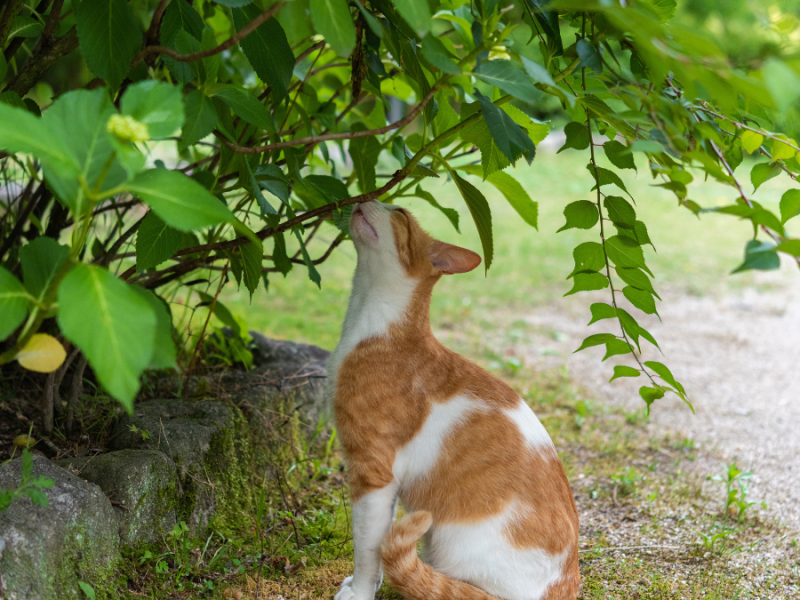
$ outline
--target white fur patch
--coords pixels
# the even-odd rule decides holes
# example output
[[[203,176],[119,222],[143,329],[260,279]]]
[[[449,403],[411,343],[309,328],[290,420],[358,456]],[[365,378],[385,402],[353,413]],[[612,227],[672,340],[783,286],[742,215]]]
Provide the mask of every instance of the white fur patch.
[[[430,472],[438,461],[442,445],[447,436],[473,412],[484,408],[480,402],[463,396],[456,396],[445,403],[435,403],[422,428],[412,440],[397,452],[393,466],[393,473],[396,479],[403,486],[410,484],[414,479]]]
[[[553,444],[547,432],[532,410],[525,402],[520,399],[518,406],[513,409],[507,409],[503,411],[516,425],[528,444],[532,449],[553,448]]]
[[[551,555],[541,549],[517,549],[509,542],[504,533],[507,527],[520,516],[517,506],[513,505],[500,514],[477,523],[467,524],[448,524],[434,527],[426,537],[425,560],[435,569],[450,577],[465,581],[505,600],[539,600],[550,585],[561,577],[567,556],[568,550],[558,555]]]

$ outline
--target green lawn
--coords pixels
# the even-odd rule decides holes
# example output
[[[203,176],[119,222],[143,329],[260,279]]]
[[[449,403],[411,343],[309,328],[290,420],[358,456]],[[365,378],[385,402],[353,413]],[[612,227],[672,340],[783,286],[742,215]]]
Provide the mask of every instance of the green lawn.
[[[523,161],[511,173],[517,177],[540,208],[538,232],[525,224],[493,186],[469,178],[484,192],[492,208],[495,252],[494,263],[486,276],[482,267],[469,274],[444,277],[434,295],[432,319],[437,326],[468,318],[480,318],[493,309],[527,312],[542,304],[558,300],[571,286],[564,280],[573,267],[572,250],[580,242],[600,240],[598,229],[555,232],[564,223],[563,206],[579,199],[594,199],[591,177],[585,167],[585,152],[567,151],[558,155],[542,152],[529,168]],[[628,169],[622,178],[637,203],[638,217],[646,223],[658,253],[647,247],[647,261],[656,276],[656,291],[671,290],[694,294],[717,294],[752,282],[752,274],[727,275],[742,259],[744,245],[752,234],[751,226],[728,215],[705,214],[699,219],[678,205],[673,195],[654,185],[642,155],[637,155],[638,174]],[[297,265],[287,278],[272,273],[268,292],[259,287],[251,303],[246,290],[227,289],[220,298],[236,314],[244,318],[249,328],[273,337],[313,343],[331,350],[335,346],[346,308],[355,261],[355,249],[347,241],[319,268],[322,278],[322,291],[307,279],[305,267]],[[426,229],[442,240],[481,251],[476,229],[452,181],[427,179],[424,186],[444,205],[458,209],[461,214],[461,235],[456,232],[444,216],[421,199],[405,198],[398,203],[412,210]],[[710,181],[690,185],[690,197],[705,207],[734,203],[735,197],[733,190]],[[776,208],[782,186],[792,183],[784,175],[765,184],[754,197],[770,208]],[[325,226],[310,247],[311,256],[319,256],[337,233],[333,226]],[[750,165],[742,165],[737,173],[750,193],[749,172]],[[625,195],[614,188],[604,188],[608,193]]]

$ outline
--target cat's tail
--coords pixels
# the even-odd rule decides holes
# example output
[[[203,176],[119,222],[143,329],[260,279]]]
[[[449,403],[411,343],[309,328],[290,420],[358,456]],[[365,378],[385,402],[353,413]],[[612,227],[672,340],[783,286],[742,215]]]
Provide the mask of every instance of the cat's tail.
[[[416,545],[418,541],[431,527],[432,517],[429,512],[414,512],[395,522],[382,544],[382,557],[384,571],[389,583],[409,600],[499,600],[480,589],[461,581],[450,578],[436,571],[421,561],[417,554]]]

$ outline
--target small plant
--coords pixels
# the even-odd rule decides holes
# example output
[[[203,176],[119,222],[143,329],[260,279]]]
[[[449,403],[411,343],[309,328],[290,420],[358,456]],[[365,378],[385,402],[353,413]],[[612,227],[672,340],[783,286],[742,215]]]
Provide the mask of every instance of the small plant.
[[[14,499],[25,496],[29,497],[32,503],[39,506],[45,507],[50,506],[47,497],[43,490],[48,489],[55,485],[55,481],[43,475],[36,478],[33,477],[33,457],[26,446],[22,451],[21,480],[20,485],[15,489],[4,490],[0,489],[0,511],[4,511],[9,508]],[[30,430],[26,440],[31,441]]]
[[[151,438],[147,430],[137,428],[135,424],[130,424],[129,429],[135,436],[140,435],[143,442]]]
[[[703,548],[708,552],[718,552],[725,548],[726,540],[733,532],[729,530],[722,530],[715,533],[713,532],[708,533],[698,532],[701,538],[700,542]]]
[[[734,461],[729,465],[724,467],[724,471],[722,475],[713,476],[710,480],[723,482],[726,487],[725,514],[727,519],[735,510],[738,522],[742,521],[747,510],[757,502],[747,502],[747,497],[749,493],[749,487],[747,481],[754,475],[750,472],[745,472],[739,469]]]
[[[575,421],[576,425],[579,429],[583,427],[586,421],[586,418],[591,414],[590,405],[584,400],[580,400],[575,403],[574,408],[576,412],[575,417]]]
[[[644,477],[638,474],[634,468],[629,466],[622,471],[620,471],[611,476],[611,480],[615,485],[616,489],[620,495],[625,496],[633,494],[639,482],[643,481]]]

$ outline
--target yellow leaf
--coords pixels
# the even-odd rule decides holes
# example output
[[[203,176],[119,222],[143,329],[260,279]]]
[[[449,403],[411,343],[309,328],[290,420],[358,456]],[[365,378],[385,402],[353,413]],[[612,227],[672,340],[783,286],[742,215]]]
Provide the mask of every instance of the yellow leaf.
[[[24,434],[22,434],[15,437],[13,441],[13,445],[17,447],[21,447],[26,448],[35,445],[36,441],[34,438],[29,437]]]
[[[793,140],[783,139],[774,139],[772,146],[772,156],[773,160],[790,159],[796,154],[796,150],[787,144],[797,145]],[[780,137],[785,138],[785,135]],[[783,143],[784,141],[789,143]]]
[[[749,130],[744,130],[741,135],[741,142],[743,147],[748,153],[752,153],[758,150],[765,138],[760,134]]]
[[[45,373],[49,373],[59,368],[66,358],[66,352],[61,344],[53,337],[47,334],[34,334],[22,350],[17,354],[16,359],[20,365],[29,370]]]

